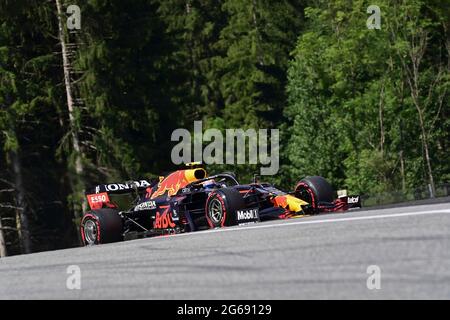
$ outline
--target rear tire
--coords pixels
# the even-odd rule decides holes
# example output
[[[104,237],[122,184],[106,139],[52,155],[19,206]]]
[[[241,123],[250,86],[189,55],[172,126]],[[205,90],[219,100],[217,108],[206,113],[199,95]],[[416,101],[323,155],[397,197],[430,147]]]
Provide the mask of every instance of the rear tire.
[[[206,218],[210,227],[213,228],[236,225],[237,221],[236,216],[236,210],[239,210],[245,208],[245,202],[242,196],[237,189],[230,188],[224,188],[211,192],[206,202],[205,210],[206,212]]]
[[[97,210],[89,211],[84,215],[81,222],[80,229],[82,240],[84,246],[116,242],[123,240],[123,221],[119,214],[119,211],[114,209],[103,208]]]
[[[295,196],[309,203],[310,204],[310,208],[306,210],[306,213],[314,214],[319,212],[319,204],[329,204],[333,203],[334,197],[334,191],[332,187],[328,181],[322,177],[318,176],[309,176],[299,181],[296,186],[295,191]]]

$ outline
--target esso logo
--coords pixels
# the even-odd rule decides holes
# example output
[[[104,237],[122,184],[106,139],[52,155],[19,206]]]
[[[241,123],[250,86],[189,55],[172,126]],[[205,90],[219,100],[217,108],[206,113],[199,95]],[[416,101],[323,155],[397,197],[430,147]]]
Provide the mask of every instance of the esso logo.
[[[97,194],[92,194],[87,196],[88,202],[91,209],[101,209],[104,203],[109,203],[109,198],[107,193],[101,193]]]
[[[106,202],[106,195],[102,194],[103,195],[99,195],[91,196],[91,199],[92,203],[101,203]]]

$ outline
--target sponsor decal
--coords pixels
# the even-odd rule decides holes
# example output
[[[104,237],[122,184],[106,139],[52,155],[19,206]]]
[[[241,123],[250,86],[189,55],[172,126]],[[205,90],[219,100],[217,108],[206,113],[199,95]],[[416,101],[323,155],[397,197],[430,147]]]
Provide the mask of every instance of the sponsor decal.
[[[110,201],[107,193],[97,193],[99,194],[95,194],[87,195],[88,202],[90,207],[92,210],[99,209],[103,207],[103,203],[107,203]]]
[[[143,203],[142,203],[136,206],[135,205],[134,211],[151,210],[156,208],[156,202],[154,201],[148,201]]]
[[[239,210],[236,211],[237,215],[238,224],[253,222],[255,222],[259,221],[259,211],[256,207],[255,209],[251,209]]]
[[[352,204],[359,203],[359,196],[349,196],[347,200],[348,205],[349,204]]]
[[[164,178],[165,177],[160,177],[160,182],[156,191],[152,194],[151,198],[154,199],[158,197],[163,195],[172,196],[176,194],[180,189],[185,187],[190,181],[186,176],[186,170],[179,170],[172,173],[168,176]]]
[[[179,217],[177,212],[174,208],[172,211],[172,220],[175,221],[179,221]]]
[[[184,193],[188,193],[192,190],[189,188],[183,188],[181,192]]]
[[[128,190],[133,189],[134,185],[135,186],[139,188],[145,188],[150,186],[150,183],[145,180],[141,180],[139,181],[134,181],[129,183],[119,184],[109,184],[105,186],[106,191],[111,191]],[[100,190],[98,189],[96,188],[96,190]]]
[[[175,224],[172,219],[171,215],[169,213],[167,208],[161,215],[159,211],[158,213],[157,211],[154,223],[154,229],[160,229],[175,228],[176,225]]]

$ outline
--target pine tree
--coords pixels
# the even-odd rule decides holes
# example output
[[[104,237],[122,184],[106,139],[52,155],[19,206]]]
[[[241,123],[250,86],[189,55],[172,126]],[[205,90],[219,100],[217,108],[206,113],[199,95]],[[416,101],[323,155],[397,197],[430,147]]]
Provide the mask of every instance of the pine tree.
[[[289,52],[293,49],[297,35],[301,32],[303,1],[253,1],[227,0],[222,6],[228,16],[228,24],[221,32],[220,39],[217,44],[223,53],[221,57],[215,58],[216,75],[220,80],[220,89],[224,98],[225,105],[222,116],[229,127],[254,127],[254,128],[275,126],[280,123],[285,100],[284,89]]]
[[[15,191],[12,196],[4,196],[5,201],[16,211],[16,225],[7,230],[17,229],[18,235],[12,235],[10,231],[6,236],[13,245],[9,253],[37,251],[48,246],[66,246],[73,243],[68,231],[72,228],[65,208],[64,210],[65,190],[64,173],[60,173],[61,164],[56,161],[55,154],[61,135],[61,128],[57,120],[57,106],[60,102],[58,89],[59,79],[57,69],[59,65],[52,51],[55,45],[55,40],[52,36],[55,29],[54,8],[50,2],[42,5],[41,1],[13,2],[2,1],[1,5],[0,54],[0,126],[2,149],[2,181],[9,184]],[[61,228],[59,236],[52,236],[51,228]],[[10,224],[12,215],[8,210],[5,214]],[[21,248],[15,245],[17,236],[21,243]],[[66,232],[68,237],[65,241],[61,241]],[[56,207],[55,203],[61,203],[61,207]]]

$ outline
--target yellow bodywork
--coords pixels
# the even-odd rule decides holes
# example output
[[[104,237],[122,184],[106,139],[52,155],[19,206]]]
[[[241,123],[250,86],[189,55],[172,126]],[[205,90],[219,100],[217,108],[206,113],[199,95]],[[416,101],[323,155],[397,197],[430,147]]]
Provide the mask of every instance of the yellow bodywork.
[[[301,212],[302,210],[302,205],[308,205],[308,203],[302,200],[291,195],[280,195],[282,196],[278,196],[274,197],[273,201],[275,205],[286,209],[292,212]]]

